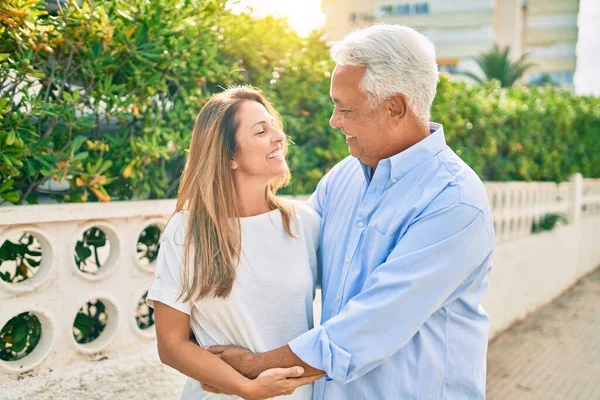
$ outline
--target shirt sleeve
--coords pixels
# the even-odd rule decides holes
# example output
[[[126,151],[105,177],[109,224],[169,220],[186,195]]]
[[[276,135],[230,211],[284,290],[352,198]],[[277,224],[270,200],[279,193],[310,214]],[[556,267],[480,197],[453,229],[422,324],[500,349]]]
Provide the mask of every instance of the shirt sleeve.
[[[461,295],[467,289],[486,274],[493,247],[483,213],[478,209],[466,204],[454,204],[423,215],[416,220],[397,243],[385,261],[371,273],[360,292],[348,302],[338,314],[321,325],[298,337],[289,343],[291,350],[302,360],[313,367],[325,371],[329,378],[344,384],[359,378],[383,362],[406,345],[432,314]]]
[[[174,215],[169,222],[166,227],[161,238],[160,248],[157,258],[153,281],[146,297],[146,302],[150,307],[154,308],[154,301],[158,301],[186,314],[191,315],[192,302],[184,302],[178,298],[182,287],[182,283],[184,248],[184,239],[183,226],[184,218],[181,212]]]

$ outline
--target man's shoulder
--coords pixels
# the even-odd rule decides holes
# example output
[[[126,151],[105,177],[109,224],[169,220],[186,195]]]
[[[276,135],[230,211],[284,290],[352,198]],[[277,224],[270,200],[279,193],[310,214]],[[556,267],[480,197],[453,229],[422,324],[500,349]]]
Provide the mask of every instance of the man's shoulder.
[[[352,176],[361,170],[360,164],[357,158],[350,155],[345,158],[333,166],[329,172],[324,176],[327,180],[328,184],[344,178],[345,177]]]
[[[443,166],[445,173],[449,174],[450,180],[447,190],[453,192],[452,200],[456,202],[474,207],[482,211],[486,210],[489,206],[489,202],[485,186],[481,179],[474,170],[455,153],[449,147],[444,151],[440,152],[437,156],[438,160]]]

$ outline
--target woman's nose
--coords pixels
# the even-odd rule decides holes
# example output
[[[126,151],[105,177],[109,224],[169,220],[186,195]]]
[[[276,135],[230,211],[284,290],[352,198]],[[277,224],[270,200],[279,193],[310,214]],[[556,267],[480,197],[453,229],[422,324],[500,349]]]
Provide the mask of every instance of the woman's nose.
[[[273,141],[275,142],[279,142],[284,140],[285,138],[285,134],[281,131],[279,129],[275,129],[273,137]]]

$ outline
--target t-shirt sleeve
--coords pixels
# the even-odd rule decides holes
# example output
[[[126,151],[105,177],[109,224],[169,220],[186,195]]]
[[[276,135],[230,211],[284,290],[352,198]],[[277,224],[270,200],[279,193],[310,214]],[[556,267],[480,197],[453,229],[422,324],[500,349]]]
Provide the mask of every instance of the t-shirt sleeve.
[[[184,215],[180,212],[172,217],[166,227],[161,238],[160,249],[157,257],[153,280],[146,299],[147,305],[154,308],[154,301],[158,301],[186,314],[191,315],[192,304],[190,301],[184,302],[179,297],[182,285],[182,281],[184,252]]]
[[[321,217],[313,208],[303,203],[300,203],[295,206],[302,221],[304,239],[309,253],[310,265],[314,279],[314,286],[320,286],[321,281],[320,258],[320,253],[319,249],[320,243],[320,235]]]

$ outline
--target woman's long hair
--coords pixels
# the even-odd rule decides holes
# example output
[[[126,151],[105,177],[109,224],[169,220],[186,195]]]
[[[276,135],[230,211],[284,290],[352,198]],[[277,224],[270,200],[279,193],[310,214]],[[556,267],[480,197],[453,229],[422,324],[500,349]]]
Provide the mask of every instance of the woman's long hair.
[[[235,136],[240,124],[238,114],[241,104],[245,101],[254,101],[262,104],[273,117],[277,128],[281,129],[281,118],[261,91],[248,87],[235,87],[213,96],[201,110],[196,120],[187,160],[180,184],[175,213],[186,209],[188,215],[184,254],[184,267],[180,297],[185,301],[203,298],[209,296],[226,298],[231,292],[241,254],[241,230],[239,220],[239,210],[231,166],[231,159],[235,155],[237,146]],[[280,209],[284,226],[288,234],[292,237],[291,222],[294,211],[293,207],[274,196],[277,190],[290,182],[290,172],[270,180],[265,195],[271,210]],[[284,140],[283,151],[287,155],[287,144]]]

